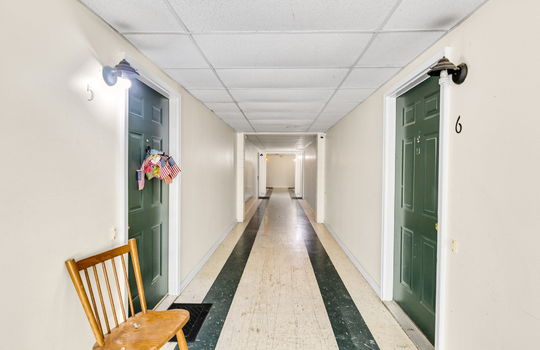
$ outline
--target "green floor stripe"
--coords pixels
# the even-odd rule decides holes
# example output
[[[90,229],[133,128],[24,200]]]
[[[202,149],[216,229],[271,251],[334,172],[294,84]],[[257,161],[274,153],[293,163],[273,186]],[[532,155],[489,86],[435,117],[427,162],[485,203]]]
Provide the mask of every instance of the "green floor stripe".
[[[304,240],[308,253],[333,331],[340,350],[379,350],[378,346],[339,275],[310,222],[304,212],[302,207],[297,202],[297,230],[301,230],[303,234]]]
[[[202,302],[214,304],[213,305],[200,330],[195,341],[188,344],[190,350],[213,350],[216,346],[229,310],[242,275],[248,259],[261,223],[263,218],[267,200],[263,200],[246,227],[243,233],[210,289]]]

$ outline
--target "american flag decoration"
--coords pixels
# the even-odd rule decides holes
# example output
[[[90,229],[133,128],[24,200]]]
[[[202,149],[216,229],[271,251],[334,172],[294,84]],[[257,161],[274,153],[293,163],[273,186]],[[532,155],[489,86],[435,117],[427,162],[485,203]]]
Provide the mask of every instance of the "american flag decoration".
[[[138,190],[140,191],[144,189],[145,180],[144,179],[144,172],[141,170],[137,170],[137,176]]]
[[[167,177],[163,178],[164,183],[167,184],[171,184],[172,182],[172,178],[170,177]]]
[[[162,156],[160,160],[160,169],[161,167],[160,177],[163,181],[164,180],[169,177],[171,177],[171,172],[164,159],[164,156]]]
[[[171,178],[173,179],[180,173],[180,169],[176,163],[174,162],[173,158],[169,156],[167,160],[171,174]]]
[[[166,184],[171,184],[174,178],[180,173],[180,169],[171,157],[162,152],[151,150],[147,151],[147,155],[140,168],[137,172],[137,182],[139,190],[144,190],[145,178],[146,176],[149,180],[155,177],[159,178]]]
[[[149,161],[147,157],[143,162],[140,169],[138,170],[137,171],[137,177],[138,189],[139,191],[144,189],[145,179],[145,168],[147,165]]]

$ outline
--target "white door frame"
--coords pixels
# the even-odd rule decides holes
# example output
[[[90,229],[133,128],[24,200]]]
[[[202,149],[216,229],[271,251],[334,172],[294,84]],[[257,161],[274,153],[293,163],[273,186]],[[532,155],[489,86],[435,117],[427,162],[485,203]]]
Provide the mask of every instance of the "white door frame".
[[[175,89],[165,82],[155,74],[150,72],[143,67],[136,58],[124,52],[119,55],[118,61],[125,58],[140,74],[139,80],[169,99],[169,152],[174,158],[177,163],[181,165],[180,141],[181,125],[181,96],[177,93]],[[181,209],[181,174],[179,174],[175,180],[169,186],[169,221],[168,228],[169,238],[168,243],[169,247],[168,256],[168,295],[178,295],[180,292],[180,250],[181,238],[180,231]],[[127,243],[128,237],[128,141],[129,128],[128,125],[129,111],[128,90],[126,90],[124,111],[123,115],[124,121],[123,144],[124,174],[122,181],[121,187],[124,191],[123,196],[122,210],[124,221],[124,227],[122,237],[118,237],[123,243]]]
[[[382,236],[381,287],[381,299],[387,301],[393,300],[394,229],[395,181],[395,160],[396,146],[395,142],[396,124],[396,98],[427,79],[427,71],[443,56],[452,59],[450,48],[445,48],[439,52],[421,65],[405,79],[387,92],[384,96],[383,145],[383,182],[382,205]],[[436,299],[435,346],[436,350],[444,350],[447,311],[445,303],[446,299],[447,260],[448,242],[447,224],[448,212],[447,203],[448,193],[449,125],[451,99],[450,94],[451,80],[444,71],[439,81],[440,87],[440,133],[438,194],[438,241],[437,264]]]
[[[316,219],[317,223],[324,223],[325,221],[326,188],[326,148],[326,133],[318,133],[317,137],[317,198]]]
[[[237,222],[244,222],[244,212],[245,208],[244,195],[244,177],[245,155],[245,134],[240,132],[236,134],[236,158],[235,156],[236,164],[236,214]]]
[[[304,194],[304,158],[305,156],[304,151],[298,151],[300,152],[296,152],[295,175],[295,196],[303,198]]]
[[[258,162],[259,166],[258,179],[259,179],[258,184],[258,197],[265,196],[267,192],[266,189],[266,157],[267,155],[265,151],[260,151],[258,155]]]

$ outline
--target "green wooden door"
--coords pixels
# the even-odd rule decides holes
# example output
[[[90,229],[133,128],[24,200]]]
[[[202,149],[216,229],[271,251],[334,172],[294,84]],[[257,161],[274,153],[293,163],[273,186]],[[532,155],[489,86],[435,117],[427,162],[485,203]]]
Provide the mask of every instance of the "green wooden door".
[[[168,288],[168,186],[158,179],[147,180],[142,191],[138,191],[136,173],[145,157],[147,147],[168,152],[169,116],[168,105],[168,99],[139,81],[134,80],[129,92],[128,181],[128,204],[129,238],[136,238],[137,242],[146,298],[148,307],[152,308],[167,294]],[[130,270],[130,281],[131,291],[134,298],[138,293]]]
[[[394,280],[394,299],[424,333],[433,344],[435,329],[436,279],[437,251],[438,166],[439,130],[439,87],[437,78],[430,78],[397,99],[396,144],[396,171]]]

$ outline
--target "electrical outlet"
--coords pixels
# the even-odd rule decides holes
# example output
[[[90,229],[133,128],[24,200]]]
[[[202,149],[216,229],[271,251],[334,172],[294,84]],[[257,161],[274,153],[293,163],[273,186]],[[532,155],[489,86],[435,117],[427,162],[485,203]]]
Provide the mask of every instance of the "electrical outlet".
[[[458,251],[458,244],[457,240],[451,240],[451,250],[453,253],[457,253]]]
[[[118,231],[116,227],[113,227],[111,231],[112,231],[112,239],[114,242],[117,238],[117,235]]]

